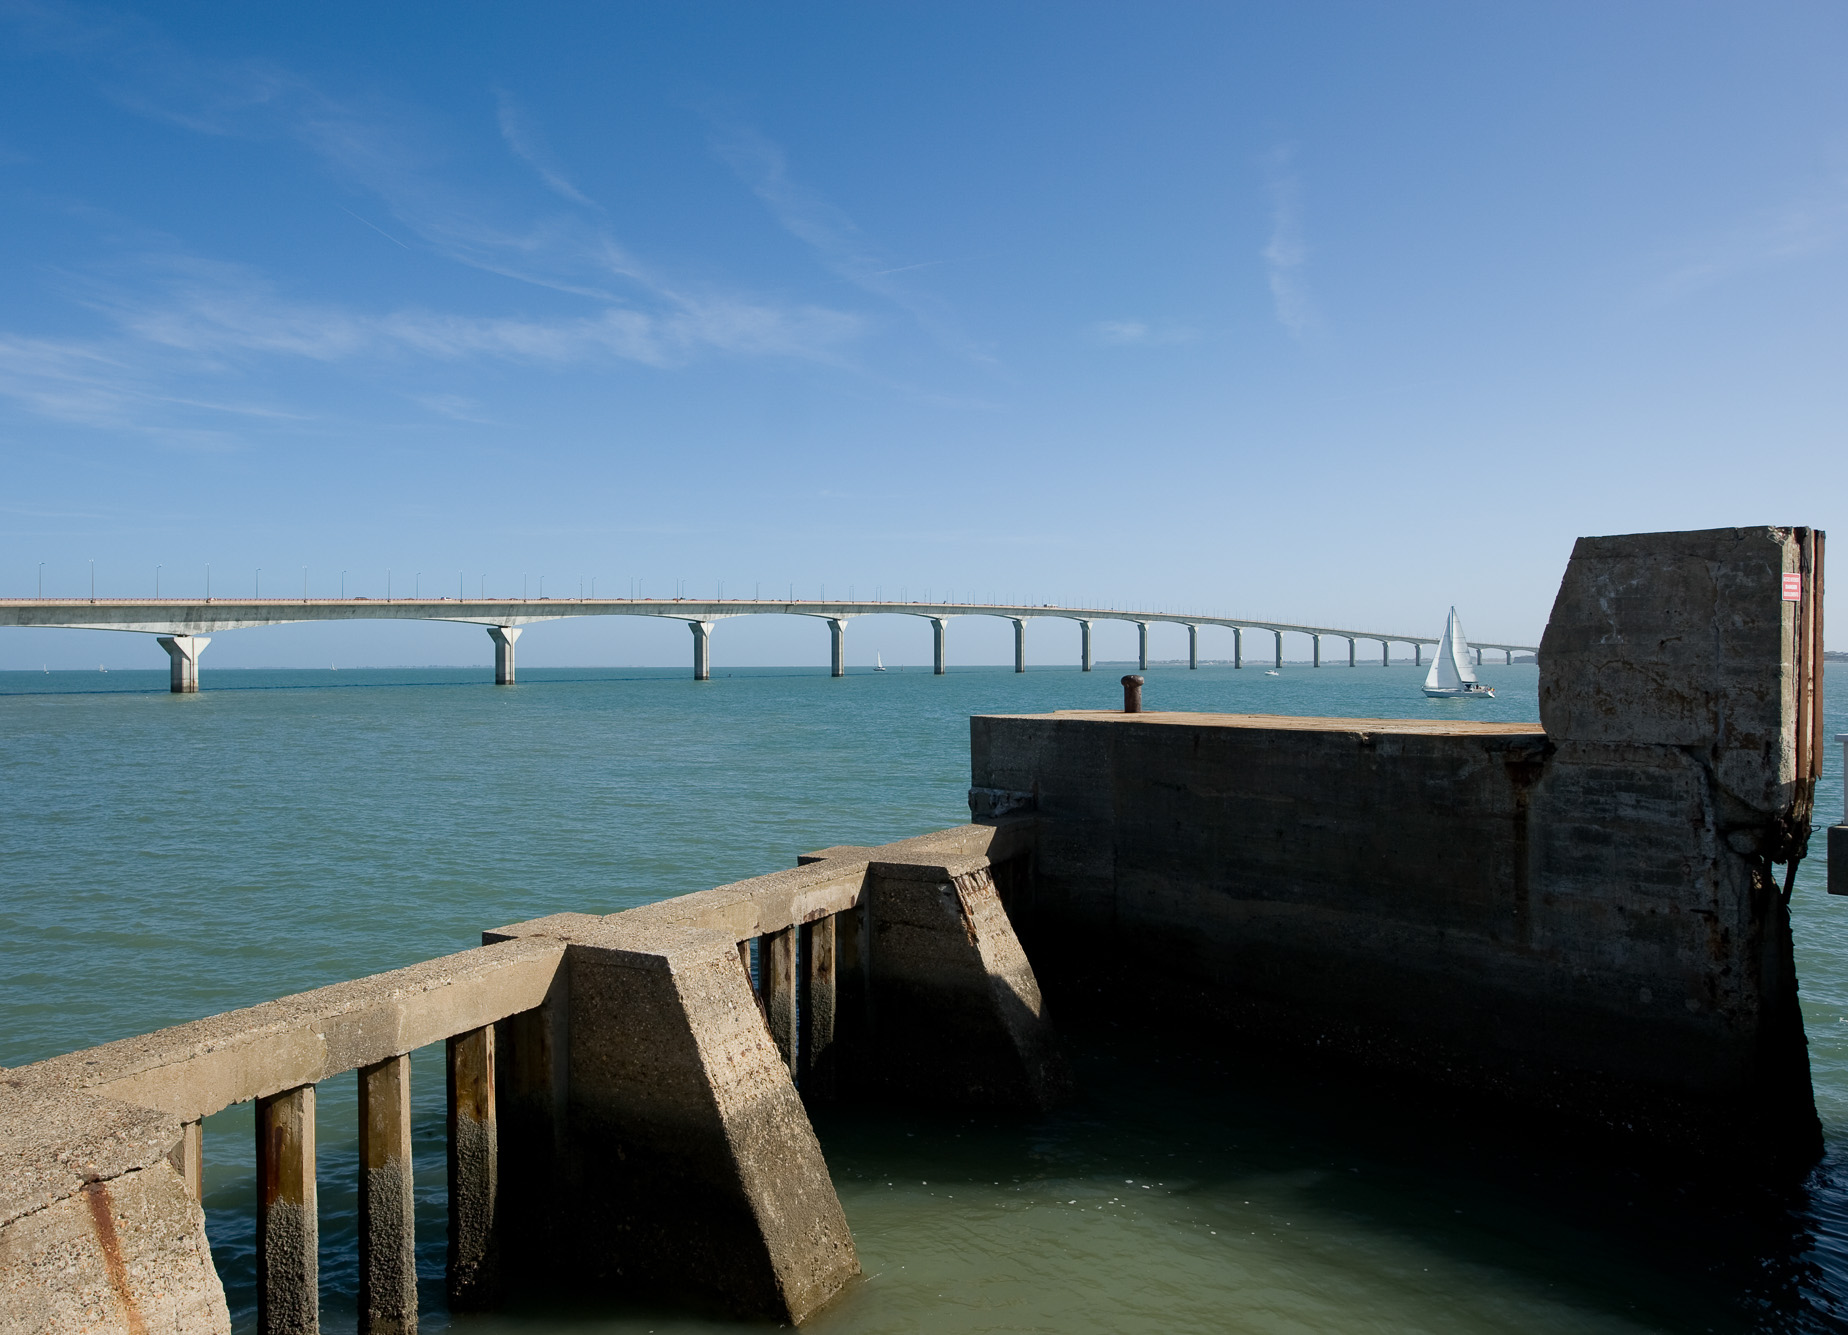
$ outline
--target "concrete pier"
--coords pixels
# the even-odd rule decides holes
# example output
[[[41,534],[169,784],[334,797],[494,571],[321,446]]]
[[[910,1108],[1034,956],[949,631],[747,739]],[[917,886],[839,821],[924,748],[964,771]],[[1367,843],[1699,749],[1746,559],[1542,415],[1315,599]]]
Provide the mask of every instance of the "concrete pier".
[[[495,648],[495,681],[497,685],[515,685],[515,643],[522,633],[522,628],[511,626],[488,626],[487,631]]]
[[[929,620],[932,628],[933,664],[933,675],[944,675],[946,671],[946,618],[932,616]]]
[[[710,639],[712,626],[711,622],[694,620],[687,623],[694,642],[693,665],[694,679],[700,681],[710,680]]]
[[[1190,623],[1186,628],[1188,632],[1189,642],[1189,668],[1197,670],[1198,666],[1198,626]]]
[[[1318,669],[1321,665],[1321,636],[1317,634],[1312,636],[1312,666]]]
[[[1275,667],[1280,670],[1283,665],[1283,649],[1282,632],[1277,630],[1274,634],[1275,640]]]
[[[361,1335],[415,1335],[418,1309],[415,1257],[410,1066],[408,1054],[358,1069],[359,1181],[358,1197],[359,1267],[358,1328]]]
[[[842,677],[846,674],[844,636],[846,622],[844,618],[825,618],[830,631],[830,647],[831,677]]]
[[[1024,619],[1017,618],[1012,620],[1014,631],[1014,669],[1016,673],[1024,673],[1026,669],[1026,623]]]
[[[1348,645],[1348,665],[1351,669],[1357,665],[1357,654],[1356,641],[1353,637],[1349,637],[1347,641]]]
[[[1422,645],[1417,642],[1413,642],[1412,646],[1414,650],[1414,660],[1415,666],[1422,666]]]
[[[191,635],[157,636],[157,641],[170,655],[170,689],[172,693],[196,693],[199,688],[199,659],[211,638],[207,636]]]
[[[1390,652],[1390,641],[1381,640],[1382,664],[1383,667],[1390,667],[1391,663]]]
[[[1242,670],[1242,628],[1234,627],[1233,631],[1234,639],[1234,667]]]
[[[1085,672],[1092,671],[1093,662],[1092,655],[1092,622],[1080,619],[1078,623],[1080,631],[1081,649],[1081,670]]]
[[[1137,628],[1138,636],[1138,660],[1139,670],[1146,671],[1148,664],[1148,622],[1135,622]]]
[[[259,1335],[319,1335],[318,1217],[315,1166],[315,1089],[309,1084],[256,1100],[258,1303]]]

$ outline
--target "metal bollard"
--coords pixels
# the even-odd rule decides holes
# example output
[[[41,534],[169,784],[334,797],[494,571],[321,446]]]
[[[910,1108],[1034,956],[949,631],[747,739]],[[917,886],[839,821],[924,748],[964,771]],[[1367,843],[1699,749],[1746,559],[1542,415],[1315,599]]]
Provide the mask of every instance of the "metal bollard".
[[[1121,680],[1124,691],[1124,712],[1131,714],[1142,712],[1141,691],[1144,681],[1143,677],[1133,674],[1124,676]]]

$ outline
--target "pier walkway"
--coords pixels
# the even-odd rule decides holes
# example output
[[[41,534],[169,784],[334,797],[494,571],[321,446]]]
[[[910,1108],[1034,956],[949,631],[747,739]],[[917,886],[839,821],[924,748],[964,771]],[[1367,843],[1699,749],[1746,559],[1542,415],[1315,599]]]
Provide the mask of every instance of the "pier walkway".
[[[197,691],[199,658],[213,633],[298,622],[394,619],[450,621],[484,626],[494,643],[498,685],[515,682],[515,643],[528,624],[583,616],[644,616],[683,621],[692,633],[694,678],[709,680],[711,631],[717,621],[748,615],[803,615],[826,622],[830,633],[832,676],[845,676],[845,627],[855,617],[886,614],[907,615],[928,619],[933,631],[933,672],[945,673],[947,621],[958,616],[994,616],[1014,623],[1015,671],[1026,671],[1026,623],[1037,618],[1071,619],[1080,627],[1080,668],[1092,670],[1092,623],[1113,619],[1138,627],[1139,665],[1147,669],[1149,625],[1159,623],[1185,626],[1189,637],[1189,668],[1198,668],[1200,629],[1212,626],[1232,631],[1232,665],[1245,666],[1245,632],[1271,633],[1275,666],[1283,665],[1283,634],[1301,634],[1311,639],[1313,666],[1323,666],[1323,639],[1346,640],[1348,667],[1358,666],[1358,641],[1378,642],[1382,666],[1390,663],[1392,644],[1408,644],[1421,665],[1423,646],[1438,644],[1436,637],[1192,614],[1101,608],[914,601],[832,601],[645,599],[328,599],[0,599],[0,626],[111,630],[154,634],[170,655],[173,692]],[[1501,652],[1509,663],[1515,652],[1537,653],[1536,645],[1475,643],[1478,664],[1484,650]]]

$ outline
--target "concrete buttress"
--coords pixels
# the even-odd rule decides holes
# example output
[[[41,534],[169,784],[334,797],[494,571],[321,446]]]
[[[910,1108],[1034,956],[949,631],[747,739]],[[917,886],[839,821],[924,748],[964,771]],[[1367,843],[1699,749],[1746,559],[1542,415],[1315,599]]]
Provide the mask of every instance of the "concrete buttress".
[[[569,974],[568,1126],[556,1192],[558,1274],[600,1294],[697,1295],[749,1314],[800,1323],[824,1304],[859,1270],[854,1246],[820,1150],[784,1059],[765,1024],[732,936],[706,929],[656,926],[625,929],[573,914],[560,930],[544,919],[490,933],[490,938],[564,932]]]
[[[986,858],[928,863],[875,862],[868,867],[870,1027],[861,1053],[862,1077],[876,1091],[941,1105],[1047,1109],[1065,1097],[1070,1084],[1033,970],[1000,901]]]

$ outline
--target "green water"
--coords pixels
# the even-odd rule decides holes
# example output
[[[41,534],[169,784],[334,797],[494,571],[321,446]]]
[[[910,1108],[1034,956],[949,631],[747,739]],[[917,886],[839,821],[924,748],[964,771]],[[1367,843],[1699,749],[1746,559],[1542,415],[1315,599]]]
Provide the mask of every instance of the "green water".
[[[171,697],[162,673],[0,673],[0,862],[0,1065],[8,1065],[469,947],[483,928],[561,910],[604,912],[780,868],[811,847],[896,839],[966,819],[968,715],[1114,705],[1120,669],[827,675],[805,670],[745,670],[701,685],[671,670],[535,670],[516,688],[493,688],[478,670],[207,672],[202,695]],[[1084,1092],[1075,1105],[1035,1122],[831,1111],[817,1123],[867,1274],[806,1329],[832,1334],[920,1331],[1642,1331],[1836,1330],[1848,1306],[1848,1188],[1839,1181],[1848,1134],[1848,904],[1823,894],[1820,849],[1800,876],[1794,904],[1813,1068],[1831,1154],[1803,1190],[1783,1200],[1711,1205],[1694,1184],[1644,1184],[1615,1169],[1555,1164],[1483,1129],[1423,1123],[1356,1100],[1353,1091],[1105,1031],[1074,1044]],[[1496,701],[1426,702],[1414,668],[1151,669],[1149,707],[1361,716],[1537,717],[1534,668],[1487,666]],[[534,1312],[450,1321],[443,1309],[441,1052],[416,1054],[424,1329],[714,1331],[738,1326],[673,1312]],[[213,1246],[241,1330],[253,1327],[251,1115],[245,1106],[207,1123],[207,1206]],[[353,1328],[353,1079],[320,1087],[324,1328]],[[1841,810],[1839,748],[1832,748],[1819,810]],[[1848,731],[1838,690],[1828,731]]]

